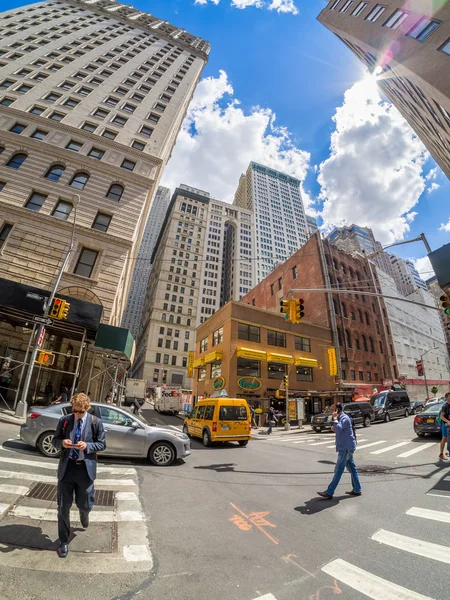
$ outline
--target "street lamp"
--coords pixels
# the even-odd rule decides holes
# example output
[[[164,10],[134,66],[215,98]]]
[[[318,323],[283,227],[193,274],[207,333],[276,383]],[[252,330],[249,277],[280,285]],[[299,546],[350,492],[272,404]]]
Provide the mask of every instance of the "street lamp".
[[[72,225],[70,244],[60,268],[49,297],[45,306],[43,318],[48,318],[54,298],[64,271],[67,265],[72,251],[74,247],[75,230],[77,215],[77,208],[81,200],[79,195],[75,193],[74,198],[74,217]],[[18,403],[16,409],[15,414],[25,419],[27,411],[27,397],[36,358],[39,347],[37,343],[34,343],[22,392],[21,399]],[[40,324],[34,336],[35,341],[40,339],[44,326],[43,324]]]
[[[426,390],[427,400],[429,395],[428,388],[428,384],[426,374],[425,365],[424,367],[423,357],[431,351],[433,350],[437,350],[438,348],[439,347],[435,347],[430,349],[421,355],[420,358],[421,361],[424,378],[424,379]]]

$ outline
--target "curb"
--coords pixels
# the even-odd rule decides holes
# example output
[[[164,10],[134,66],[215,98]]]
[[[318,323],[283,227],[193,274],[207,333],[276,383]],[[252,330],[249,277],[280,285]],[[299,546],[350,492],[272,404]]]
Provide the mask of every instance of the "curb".
[[[19,426],[23,424],[26,420],[24,419],[11,416],[0,413],[0,422],[2,422],[10,424],[15,424]]]

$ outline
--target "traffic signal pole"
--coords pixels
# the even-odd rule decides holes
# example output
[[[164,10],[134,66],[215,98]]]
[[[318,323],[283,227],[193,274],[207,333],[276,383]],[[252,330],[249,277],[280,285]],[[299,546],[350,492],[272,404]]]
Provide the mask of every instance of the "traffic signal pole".
[[[290,429],[289,410],[289,389],[288,378],[285,386],[286,404],[286,413],[284,430],[287,431],[291,430]],[[288,374],[289,372],[289,365],[288,367]]]
[[[35,332],[32,344],[32,349],[29,363],[22,391],[21,399],[18,403],[16,409],[15,414],[20,417],[25,418],[28,410],[27,398],[33,372],[34,366],[39,348],[37,343],[44,327],[41,323]],[[80,201],[79,195],[76,195],[77,200],[74,204],[74,219],[72,229],[70,244],[65,257],[60,268],[44,310],[44,318],[48,318],[52,305],[53,301],[60,283],[63,273],[67,265],[74,246],[74,237],[77,214],[77,206]]]

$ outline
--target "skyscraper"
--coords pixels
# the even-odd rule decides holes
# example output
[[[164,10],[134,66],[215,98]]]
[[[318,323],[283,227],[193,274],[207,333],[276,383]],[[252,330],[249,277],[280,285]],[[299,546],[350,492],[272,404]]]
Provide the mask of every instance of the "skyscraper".
[[[413,0],[406,3],[399,0],[384,0],[381,4],[375,1],[329,0],[327,7],[323,9],[318,18],[320,22],[333,32],[377,77],[379,87],[406,119],[448,177],[450,177],[450,90],[449,79],[444,75],[448,72],[450,61],[450,4],[446,2],[431,2],[427,0]]]
[[[283,173],[251,161],[246,173],[241,176],[234,200],[234,205],[252,210],[254,214],[254,230],[253,244],[255,255],[253,262],[253,274],[252,278],[255,284],[265,278],[275,267],[283,262],[305,244],[308,238],[308,232],[304,208],[301,195],[299,180]]]
[[[318,232],[319,226],[318,228],[316,217],[310,215],[306,215],[307,228],[309,237],[311,237],[317,230]]]
[[[411,260],[401,258],[389,253],[386,253],[391,263],[392,271],[392,275],[399,291],[405,295],[411,294],[418,289],[428,290],[426,283],[421,278],[414,264]]]
[[[74,221],[75,246],[59,287],[65,293],[103,305],[103,322],[119,326],[128,295],[136,255],[148,217],[155,188],[172,150],[188,105],[207,59],[208,43],[162,20],[126,5],[107,0],[51,0],[0,13],[0,125],[2,141],[0,148],[0,230],[2,238],[0,273],[11,280],[50,289],[69,244]]]
[[[143,328],[139,339],[133,370],[134,376],[146,379],[150,385],[173,384],[191,387],[191,381],[188,375],[188,352],[194,350],[196,326],[203,322],[229,300],[238,300],[252,287],[251,270],[252,248],[252,216],[251,211],[216,200],[207,192],[182,184],[174,191],[153,256],[152,276],[149,283],[142,322]]]
[[[147,287],[152,268],[151,259],[170,200],[170,189],[159,185],[151,209],[144,232],[137,256],[136,265],[133,274],[128,301],[122,320],[122,327],[128,328],[136,340],[138,336]]]

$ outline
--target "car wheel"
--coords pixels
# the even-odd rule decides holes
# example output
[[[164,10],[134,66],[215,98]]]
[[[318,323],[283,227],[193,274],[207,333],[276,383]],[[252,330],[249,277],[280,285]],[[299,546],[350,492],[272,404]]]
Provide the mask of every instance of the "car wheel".
[[[314,431],[317,433],[320,433],[321,431],[321,429],[319,428],[314,427]]]
[[[364,427],[370,427],[371,423],[371,421],[370,416],[366,416],[364,419],[363,424]]]
[[[44,456],[52,458],[58,458],[62,451],[57,449],[53,446],[52,441],[54,436],[54,432],[46,432],[40,436],[37,442],[37,446],[39,450]]]
[[[405,416],[405,418],[409,416],[409,412],[408,409],[405,409],[404,418]]]
[[[419,437],[425,437],[425,434],[422,432],[416,432],[416,435]]]
[[[387,412],[385,416],[384,420],[387,424],[391,419],[391,418],[388,412]]]
[[[183,426],[183,433],[188,436],[190,437],[189,430],[188,431],[188,427],[185,423]]]
[[[175,458],[175,453],[174,449],[170,443],[166,442],[158,442],[152,446],[149,452],[149,458],[152,464],[156,466],[169,466],[174,462]]]
[[[205,429],[202,436],[203,444],[206,448],[207,447],[211,445],[211,440],[209,432]]]
[[[240,447],[246,447],[248,444],[248,440],[242,440],[238,442]]]
[[[178,415],[179,411],[173,411],[174,416]]]

